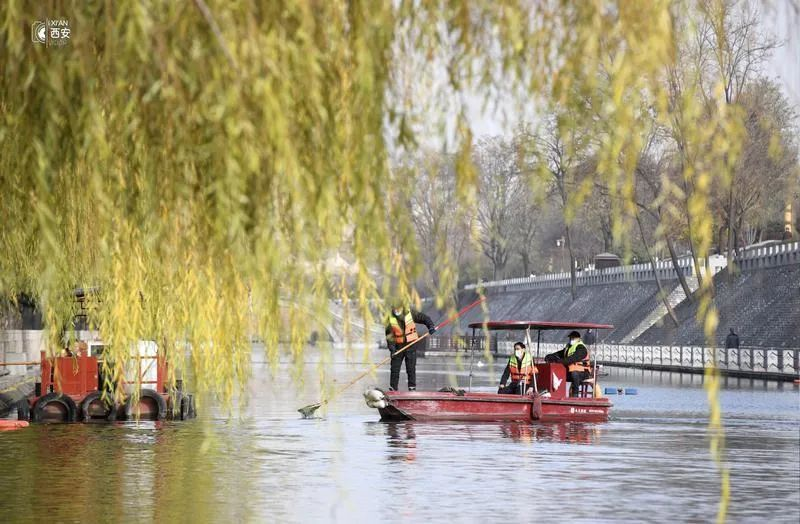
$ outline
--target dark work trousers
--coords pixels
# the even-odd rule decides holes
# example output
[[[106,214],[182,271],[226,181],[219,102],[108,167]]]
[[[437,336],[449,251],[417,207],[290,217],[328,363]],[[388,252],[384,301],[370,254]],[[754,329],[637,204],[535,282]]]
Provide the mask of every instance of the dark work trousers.
[[[570,374],[568,379],[571,383],[570,396],[577,397],[579,394],[579,389],[582,381],[589,377],[589,373],[584,371],[573,371],[568,373]]]
[[[400,371],[404,359],[408,378],[408,386],[409,390],[416,390],[416,349],[405,351],[391,358],[390,387],[393,390],[398,391]]]

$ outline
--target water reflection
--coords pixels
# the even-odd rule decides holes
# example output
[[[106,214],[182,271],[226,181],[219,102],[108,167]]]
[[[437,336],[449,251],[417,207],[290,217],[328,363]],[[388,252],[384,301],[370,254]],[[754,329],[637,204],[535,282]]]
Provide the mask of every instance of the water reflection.
[[[386,425],[387,443],[389,451],[387,455],[388,460],[393,461],[404,461],[411,462],[415,461],[417,456],[416,451],[417,448],[415,426],[413,423],[391,423]]]
[[[450,440],[469,441],[478,441],[506,439],[516,442],[531,443],[539,441],[546,442],[557,442],[571,444],[593,444],[601,436],[603,423],[588,423],[562,422],[534,424],[521,422],[481,422],[468,424],[439,422],[430,423],[412,422],[375,422],[367,424],[367,434],[375,435],[382,434],[386,437],[389,460],[415,460],[418,440],[445,438]]]

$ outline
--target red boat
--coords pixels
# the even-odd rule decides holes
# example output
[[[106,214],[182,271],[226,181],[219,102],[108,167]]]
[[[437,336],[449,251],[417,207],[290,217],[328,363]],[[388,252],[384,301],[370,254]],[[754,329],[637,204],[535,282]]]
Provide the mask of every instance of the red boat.
[[[612,329],[613,326],[605,324],[526,321],[496,321],[492,322],[469,324],[473,331],[479,328],[490,330],[524,330],[527,348],[531,348],[531,330],[537,331],[537,351],[534,359],[538,371],[531,391],[524,395],[471,392],[471,372],[469,391],[450,389],[446,391],[428,392],[417,391],[409,392],[371,390],[364,394],[367,404],[378,409],[383,421],[417,420],[424,421],[444,420],[461,421],[606,421],[612,404],[608,399],[599,397],[600,390],[595,381],[595,376],[581,383],[579,397],[569,397],[568,392],[565,367],[559,363],[545,363],[538,353],[542,330],[555,330]]]

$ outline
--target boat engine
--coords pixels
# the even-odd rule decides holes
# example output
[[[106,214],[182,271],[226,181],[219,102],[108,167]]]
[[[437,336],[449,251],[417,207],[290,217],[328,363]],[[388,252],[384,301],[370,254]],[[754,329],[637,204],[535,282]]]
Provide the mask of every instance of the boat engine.
[[[373,408],[380,409],[385,408],[388,404],[386,397],[383,391],[377,388],[369,389],[363,393],[367,406]]]

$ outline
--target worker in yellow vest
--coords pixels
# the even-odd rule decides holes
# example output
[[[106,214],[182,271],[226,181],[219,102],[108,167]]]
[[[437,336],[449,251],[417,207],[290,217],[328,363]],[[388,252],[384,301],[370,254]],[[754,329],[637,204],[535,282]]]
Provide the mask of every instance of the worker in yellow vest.
[[[430,317],[421,312],[413,310],[409,307],[399,307],[395,304],[387,317],[385,330],[388,348],[392,354],[390,377],[390,390],[397,391],[399,384],[399,374],[404,360],[408,379],[408,391],[416,391],[416,346],[396,355],[394,354],[419,338],[416,328],[416,323],[425,324],[430,335],[435,332],[434,324]]]
[[[585,380],[590,377],[592,370],[589,351],[587,347],[581,339],[580,332],[573,331],[568,334],[569,341],[565,348],[559,351],[546,355],[545,362],[561,362],[567,369],[567,379],[571,382],[570,395],[577,397],[579,393],[580,384]]]
[[[533,359],[530,353],[526,351],[526,345],[522,342],[516,342],[514,345],[514,351],[510,357],[502,375],[498,389],[498,393],[507,394],[522,394],[527,392],[527,390],[533,387],[534,379],[534,374],[538,371],[533,362]],[[506,382],[510,377],[511,383],[506,387]]]

